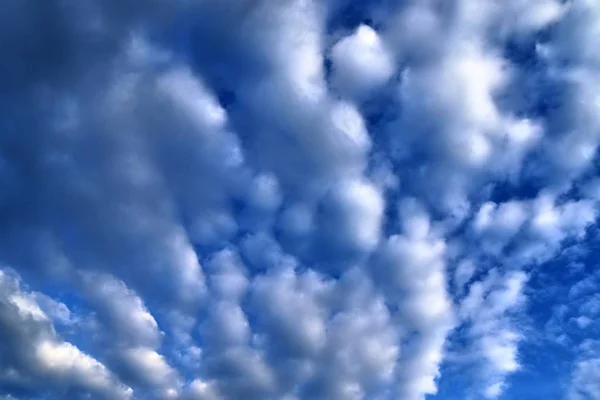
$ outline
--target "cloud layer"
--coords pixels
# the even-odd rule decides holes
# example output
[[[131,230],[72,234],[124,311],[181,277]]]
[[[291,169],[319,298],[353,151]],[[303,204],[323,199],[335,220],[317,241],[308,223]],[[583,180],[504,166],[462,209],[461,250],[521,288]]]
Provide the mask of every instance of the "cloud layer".
[[[0,111],[0,399],[273,399],[300,400],[538,398],[581,400],[600,398],[599,298],[600,276],[594,256],[600,195],[597,152],[600,141],[600,60],[595,44],[600,40],[600,6],[590,0],[460,0],[440,1],[188,0],[50,1],[9,0],[0,6]]]

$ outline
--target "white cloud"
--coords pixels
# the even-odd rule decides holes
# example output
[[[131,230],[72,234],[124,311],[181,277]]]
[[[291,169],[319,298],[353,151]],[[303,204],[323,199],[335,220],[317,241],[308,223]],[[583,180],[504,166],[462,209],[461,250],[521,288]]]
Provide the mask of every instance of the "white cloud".
[[[0,368],[0,385],[20,385],[22,390],[58,390],[63,385],[88,392],[100,399],[131,399],[132,390],[117,380],[111,371],[98,361],[82,351],[71,343],[62,340],[56,333],[49,317],[41,310],[32,293],[23,289],[19,277],[0,270],[0,330],[0,352],[3,362]]]
[[[220,399],[217,391],[214,387],[214,384],[210,382],[206,382],[199,379],[195,379],[189,386],[185,395],[184,394],[184,399],[188,400],[216,400]]]
[[[332,82],[337,91],[352,99],[362,100],[371,94],[373,90],[381,89],[392,76],[395,71],[394,61],[377,32],[371,27],[367,25],[360,25],[352,34],[343,38],[332,47],[331,54],[333,74]]]
[[[455,271],[454,275],[454,279],[455,289],[460,297],[464,293],[465,287],[468,281],[472,278],[476,271],[476,266],[472,260],[467,259],[461,261],[458,265]]]
[[[256,278],[252,285],[252,292],[259,321],[263,324],[270,343],[277,348],[276,352],[299,357],[316,354],[324,344],[327,329],[326,320],[325,297],[329,288],[327,282],[323,282],[319,276],[313,273],[297,276],[293,269],[285,268],[265,276]]]
[[[522,305],[525,300],[523,289],[528,277],[522,272],[515,272],[500,277],[496,270],[492,270],[484,280],[477,282],[470,286],[469,293],[461,303],[461,308],[460,312],[463,320],[468,322],[469,335],[471,336],[477,361],[481,363],[482,392],[488,398],[496,398],[502,393],[506,378],[521,367],[518,357],[518,346],[522,338],[517,326],[511,319],[511,315]]]
[[[0,43],[6,59],[0,66],[0,130],[0,258],[31,284],[30,290],[9,272],[0,272],[0,387],[32,397],[190,399],[423,399],[448,387],[439,380],[453,379],[457,366],[446,350],[460,348],[476,368],[464,380],[479,395],[495,399],[510,390],[510,376],[522,367],[520,348],[533,331],[520,325],[520,312],[557,311],[546,325],[565,344],[594,332],[600,308],[594,279],[579,279],[593,267],[585,263],[579,272],[557,267],[548,272],[542,264],[575,257],[562,246],[592,240],[599,199],[595,167],[600,125],[598,27],[600,8],[592,1],[528,0],[484,1],[478,0],[379,2],[288,0],[119,1],[40,6],[31,0],[0,5]],[[584,349],[573,366],[571,398],[594,397],[597,354]],[[560,285],[581,280],[563,294],[572,305],[555,307],[560,298],[544,279]],[[525,309],[526,296],[545,305]]]
[[[140,298],[122,282],[109,275],[91,273],[83,276],[85,292],[90,302],[94,304],[101,322],[114,334],[116,339],[128,344],[145,344],[157,347],[161,339],[161,332],[155,319],[150,313]]]
[[[82,284],[89,303],[93,305],[102,330],[106,331],[107,343],[100,343],[104,355],[122,379],[128,382],[135,388],[152,389],[155,397],[168,399],[176,397],[181,385],[178,374],[156,350],[160,347],[163,335],[154,317],[149,311],[140,297],[122,282],[109,275],[96,273],[87,273],[82,276]]]
[[[368,252],[374,249],[379,242],[380,238],[382,221],[385,205],[382,195],[371,183],[358,180],[340,181],[334,186],[329,195],[325,200],[324,209],[324,216],[319,222],[325,240],[332,241],[332,245],[364,252]]]
[[[578,237],[582,236],[585,228],[595,220],[597,213],[594,203],[587,200],[574,201],[570,201],[562,205],[553,204],[553,199],[541,196],[536,202],[534,206],[534,215],[532,223],[532,231],[539,234],[547,237],[552,241],[559,241],[567,235]]]
[[[166,388],[163,392],[167,393],[174,390],[178,383],[177,374],[167,363],[163,357],[151,348],[139,347],[133,347],[124,350],[123,354],[120,356],[125,368],[131,369],[133,374],[137,375],[137,379],[153,386]]]
[[[72,376],[75,384],[82,384],[94,390],[105,390],[113,384],[110,372],[101,363],[85,354],[68,342],[54,342],[51,340],[44,340],[36,344],[34,351],[36,359],[40,364],[41,368],[45,369],[51,376],[55,376],[59,378],[63,376]],[[124,398],[129,396],[129,391],[125,390],[122,395]]]
[[[386,301],[398,307],[398,326],[402,337],[417,334],[406,345],[406,349],[401,348],[397,372],[397,389],[401,396],[408,399],[418,399],[427,394],[437,394],[436,379],[439,375],[446,337],[453,325],[453,311],[447,290],[447,284],[445,274],[445,243],[430,230],[427,214],[414,205],[413,201],[408,201],[402,209],[401,217],[404,222],[405,232],[401,235],[390,236],[383,246],[381,264],[377,267],[376,278],[386,291]]]
[[[345,275],[331,294],[336,296],[330,297],[332,312],[327,323],[322,351],[315,359],[316,363],[305,390],[301,392],[301,397],[314,398],[357,399],[372,395],[377,395],[380,386],[394,384],[397,359],[401,350],[397,344],[398,334],[391,316],[381,296],[376,295],[368,278],[355,269]]]
[[[571,400],[576,400],[588,398],[596,398],[600,396],[600,386],[598,382],[600,379],[600,359],[593,359],[591,360],[586,360],[578,363],[574,374],[574,379],[568,397]]]

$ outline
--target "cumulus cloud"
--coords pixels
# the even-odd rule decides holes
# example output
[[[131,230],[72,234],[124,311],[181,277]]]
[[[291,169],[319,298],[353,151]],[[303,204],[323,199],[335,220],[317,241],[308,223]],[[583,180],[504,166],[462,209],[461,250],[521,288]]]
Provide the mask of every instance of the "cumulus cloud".
[[[331,56],[333,72],[332,82],[335,88],[343,95],[356,100],[364,100],[370,96],[374,90],[382,89],[395,72],[395,67],[393,59],[384,42],[373,28],[367,25],[359,25],[354,32],[338,41],[331,49]]]
[[[577,399],[597,398],[598,352],[592,340],[598,332],[599,281],[592,253],[597,243],[600,59],[594,45],[599,39],[600,8],[590,0],[478,0],[371,2],[296,0],[116,0],[84,2],[9,0],[0,6],[0,42],[5,60],[0,67],[0,339],[0,398],[197,399],[331,399],[520,398],[537,389],[511,384],[514,373],[533,383],[532,370],[540,370],[544,381],[569,381],[568,389],[555,388],[545,397]],[[572,364],[558,377],[536,363],[532,348],[548,344],[548,352]]]
[[[128,382],[133,386],[140,386],[158,393],[158,397],[165,398],[177,398],[179,381],[178,373],[170,367],[162,355],[155,350],[160,347],[163,333],[159,329],[157,322],[145,306],[142,300],[122,282],[108,276],[93,273],[83,276],[84,292],[90,304],[93,305],[100,328],[111,334],[103,334],[97,346],[104,348],[105,356],[111,366]]]
[[[598,397],[600,394],[600,385],[598,384],[600,375],[600,356],[598,342],[594,340],[586,340],[579,347],[579,356],[573,367],[569,388],[566,397],[569,400],[575,400]]]
[[[522,338],[515,323],[511,321],[510,314],[525,301],[522,292],[527,276],[519,271],[503,277],[498,276],[496,270],[492,270],[485,279],[472,285],[468,294],[461,304],[460,312],[462,316],[468,322],[469,335],[473,338],[477,355],[484,360],[482,369],[484,382],[483,393],[486,398],[497,398],[504,388],[506,376],[519,369],[521,365],[518,359],[518,344]]]
[[[442,360],[446,337],[453,324],[453,312],[447,289],[447,283],[445,273],[445,261],[446,245],[431,229],[430,218],[418,203],[411,199],[405,199],[400,206],[403,227],[402,234],[389,237],[381,250],[381,259],[374,271],[376,280],[382,287],[387,296],[387,301],[396,307],[399,327],[406,343],[406,355],[402,354],[398,368],[398,392],[403,398],[417,399],[426,394],[436,394],[437,390],[436,380]]]
[[[120,382],[107,367],[69,342],[63,340],[56,332],[49,316],[41,309],[32,293],[23,288],[18,276],[8,270],[0,270],[1,311],[0,330],[2,341],[0,353],[3,362],[0,371],[0,388],[9,395],[28,396],[46,392],[82,399],[90,395],[100,399],[130,399],[132,393],[131,389]]]

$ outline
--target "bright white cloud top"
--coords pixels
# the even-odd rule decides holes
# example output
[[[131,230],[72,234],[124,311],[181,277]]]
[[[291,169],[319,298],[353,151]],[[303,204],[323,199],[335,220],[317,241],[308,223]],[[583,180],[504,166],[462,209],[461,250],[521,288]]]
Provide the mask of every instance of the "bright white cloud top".
[[[0,276],[0,399],[199,400],[382,400],[519,399],[600,400],[600,270],[596,256],[600,199],[600,3],[593,0],[356,0],[46,0],[5,0],[0,6]]]

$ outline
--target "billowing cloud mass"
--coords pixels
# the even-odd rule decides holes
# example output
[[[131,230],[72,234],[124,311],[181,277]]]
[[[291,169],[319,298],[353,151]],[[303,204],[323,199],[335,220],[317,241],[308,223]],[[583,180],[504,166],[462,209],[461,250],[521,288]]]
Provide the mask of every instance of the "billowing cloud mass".
[[[3,0],[0,13],[0,399],[200,400],[529,399],[600,400],[600,271],[595,250],[599,247],[600,166],[600,3],[594,0],[409,0],[405,1],[299,0]]]

